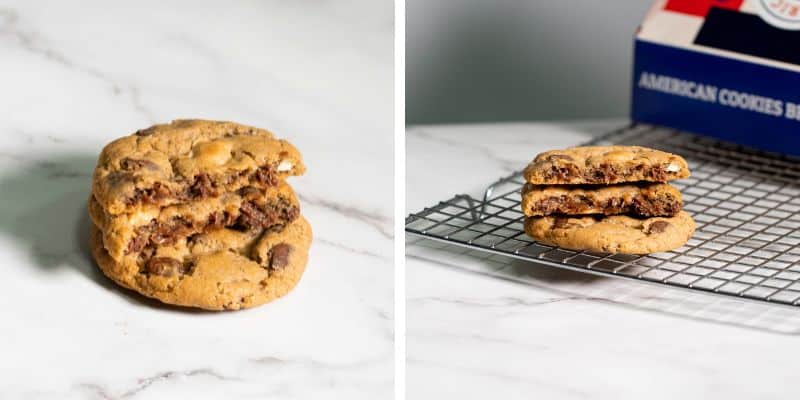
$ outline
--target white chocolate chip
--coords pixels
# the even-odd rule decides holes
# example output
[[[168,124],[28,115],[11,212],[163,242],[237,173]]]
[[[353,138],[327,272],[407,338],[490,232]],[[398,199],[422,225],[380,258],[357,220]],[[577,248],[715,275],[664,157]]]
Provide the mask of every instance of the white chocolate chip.
[[[677,172],[680,170],[680,166],[671,163],[666,167],[666,171],[669,172]]]
[[[141,211],[135,212],[130,215],[128,223],[132,226],[137,227],[135,226],[145,225],[149,223],[152,219],[157,218],[159,213],[157,209],[153,210],[147,211]]]
[[[293,166],[291,162],[286,160],[282,160],[277,167],[277,171],[280,172],[285,172],[290,171],[293,167]]]

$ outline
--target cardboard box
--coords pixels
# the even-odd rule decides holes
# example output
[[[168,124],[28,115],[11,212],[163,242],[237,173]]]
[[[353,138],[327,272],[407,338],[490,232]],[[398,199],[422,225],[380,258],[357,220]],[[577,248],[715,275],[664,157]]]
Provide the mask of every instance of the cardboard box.
[[[632,107],[632,120],[677,128],[772,151],[800,155],[800,0],[660,0],[655,3],[638,29],[635,42]]]

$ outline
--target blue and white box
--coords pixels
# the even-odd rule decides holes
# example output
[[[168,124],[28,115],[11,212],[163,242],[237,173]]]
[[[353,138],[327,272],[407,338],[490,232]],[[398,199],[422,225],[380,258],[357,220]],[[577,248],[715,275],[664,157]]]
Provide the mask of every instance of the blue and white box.
[[[635,42],[632,103],[632,120],[671,127],[777,152],[800,155],[800,0],[660,0],[654,4],[637,31]]]

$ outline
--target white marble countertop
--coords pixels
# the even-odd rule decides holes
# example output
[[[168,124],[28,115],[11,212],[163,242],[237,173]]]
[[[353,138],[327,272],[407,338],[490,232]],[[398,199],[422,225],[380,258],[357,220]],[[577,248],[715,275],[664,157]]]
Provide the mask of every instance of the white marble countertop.
[[[800,377],[800,310],[753,303],[574,272],[495,256],[483,260],[460,249],[407,236],[407,383],[409,399],[664,399],[768,399],[795,398],[794,382]],[[414,212],[460,193],[482,195],[485,185],[522,167],[539,151],[579,144],[594,135],[625,125],[626,121],[600,121],[581,123],[542,123],[411,127],[407,132],[407,211]]]
[[[234,398],[309,399],[334,398],[363,399],[390,398],[393,391],[392,172],[393,5],[391,1],[289,2],[140,1],[110,6],[108,2],[45,2],[0,0],[0,259],[3,287],[0,304],[0,399],[230,399]],[[248,311],[223,313],[188,312],[165,308],[113,285],[99,273],[87,254],[88,219],[85,209],[91,172],[101,147],[110,140],[158,122],[189,117],[232,120],[263,127],[291,140],[304,154],[309,173],[291,182],[301,197],[303,213],[313,225],[315,237],[306,274],[296,290],[276,302]]]

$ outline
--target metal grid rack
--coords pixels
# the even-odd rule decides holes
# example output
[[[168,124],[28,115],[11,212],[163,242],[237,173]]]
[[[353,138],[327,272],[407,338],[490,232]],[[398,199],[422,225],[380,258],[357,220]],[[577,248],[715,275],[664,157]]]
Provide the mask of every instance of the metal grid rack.
[[[640,145],[680,154],[688,161],[692,174],[691,178],[672,182],[683,194],[684,208],[697,222],[696,232],[686,245],[673,251],[639,256],[572,251],[538,243],[524,233],[519,190],[524,182],[519,171],[488,186],[482,200],[461,194],[407,217],[405,227],[408,234],[493,253],[579,271],[712,293],[793,306],[800,306],[800,159],[746,148],[704,137],[642,124],[634,124],[590,141],[588,145]]]

